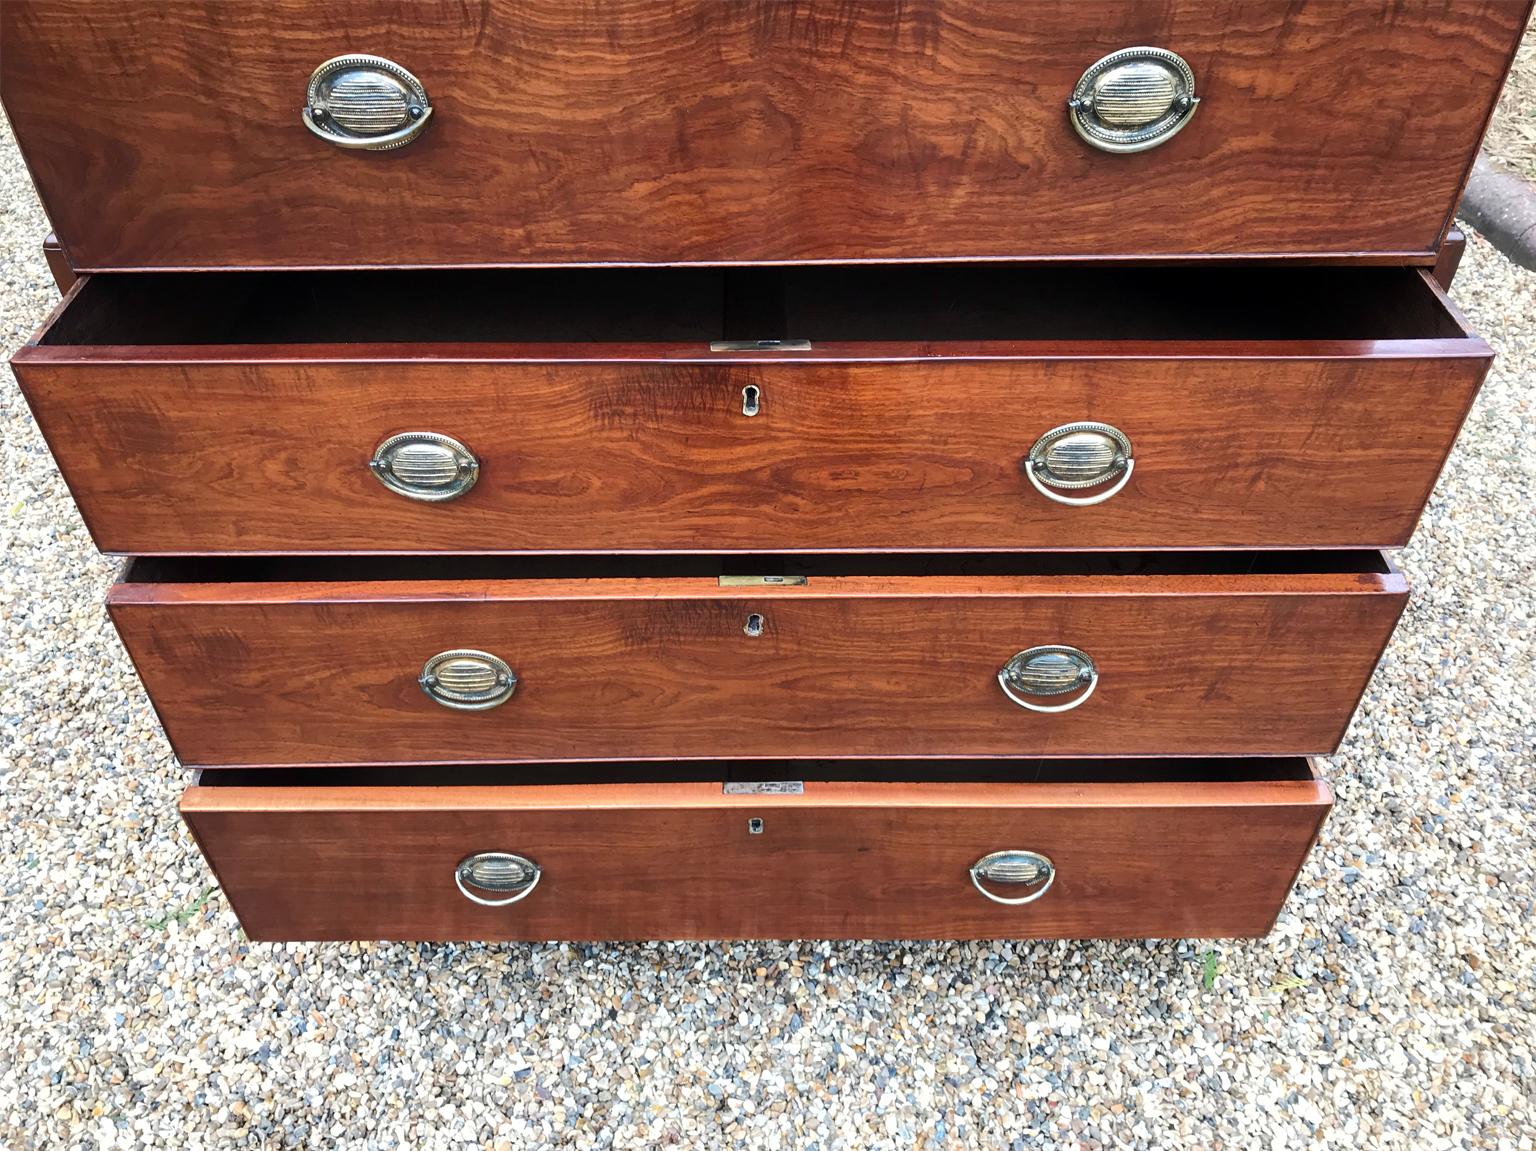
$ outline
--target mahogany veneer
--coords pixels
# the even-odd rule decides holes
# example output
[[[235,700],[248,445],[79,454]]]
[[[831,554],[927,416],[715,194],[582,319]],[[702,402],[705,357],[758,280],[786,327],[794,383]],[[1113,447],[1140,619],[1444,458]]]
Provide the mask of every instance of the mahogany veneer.
[[[1374,553],[1337,553],[1311,561],[1259,554],[1173,563],[1151,559],[1062,562],[1046,567],[1013,561],[886,560],[894,574],[843,575],[836,564],[807,564],[805,586],[722,587],[709,575],[568,579],[522,578],[511,560],[471,567],[395,560],[398,579],[369,579],[378,566],[362,561],[259,564],[137,561],[109,598],[111,614],[183,763],[196,766],[454,763],[651,758],[1224,755],[1327,753],[1335,748],[1407,598],[1406,582]],[[1065,714],[1034,714],[1008,701],[995,677],[1017,652],[1046,644],[1071,644],[1095,659],[1102,679],[1092,700]],[[434,703],[416,682],[429,657],[461,647],[487,651],[507,661],[520,680],[513,698],[491,711],[464,713]],[[880,571],[872,560],[849,561],[854,571]],[[755,613],[762,634],[746,634]]]
[[[720,782],[482,786],[313,785],[272,772],[260,783],[220,786],[215,772],[185,792],[180,806],[249,937],[257,940],[388,939],[915,938],[1254,936],[1269,930],[1332,803],[1332,793],[1304,761],[1258,761],[1200,774],[1157,763],[1118,782],[880,782],[878,770],[863,781],[820,782],[814,766],[801,795],[722,795]],[[544,872],[529,897],[509,907],[477,907],[454,890],[454,868],[461,859],[480,851],[513,851],[534,860]],[[1026,906],[1000,906],[982,897],[969,882],[969,866],[991,851],[1023,848],[1045,854],[1057,875],[1046,894]]]
[[[10,0],[0,7],[0,92],[54,225],[76,269],[810,261],[1323,254],[1433,262],[1530,8],[1513,0],[1286,2],[1279,0],[1114,0],[1085,7],[1079,0],[667,4],[636,0],[577,6],[561,0],[496,3],[271,0],[257,5],[185,0]],[[1073,134],[1065,104],[1082,72],[1102,56],[1134,44],[1176,50],[1194,68],[1201,105],[1186,129],[1153,152],[1131,156],[1100,153]],[[299,120],[309,73],[325,60],[352,51],[387,55],[421,78],[436,110],[423,136],[395,153],[344,152],[311,135]]]
[[[960,268],[789,272],[757,283],[711,273],[541,273],[405,276],[392,292],[371,288],[379,277],[97,277],[81,287],[12,365],[99,547],[119,553],[817,551],[1399,546],[1407,541],[1491,358],[1426,272],[1402,269],[1135,271]],[[1021,466],[1035,439],[1053,427],[1086,419],[1111,423],[1132,438],[1137,466],[1130,485],[1101,506],[1063,507],[1032,488]],[[385,489],[366,466],[377,443],[407,430],[432,430],[464,441],[481,462],[476,487],[452,503],[420,503]],[[710,339],[751,333],[810,337],[810,352],[710,352]],[[757,414],[744,416],[744,389],[756,388]],[[418,331],[432,344],[401,342]]]

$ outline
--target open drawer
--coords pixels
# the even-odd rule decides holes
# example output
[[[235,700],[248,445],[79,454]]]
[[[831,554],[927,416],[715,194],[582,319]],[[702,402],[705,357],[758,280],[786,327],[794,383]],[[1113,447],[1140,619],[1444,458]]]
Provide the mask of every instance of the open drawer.
[[[1407,599],[1406,581],[1377,552],[1255,553],[1141,555],[808,557],[733,563],[704,557],[578,559],[424,558],[133,560],[109,596],[110,612],[182,762],[190,766],[394,765],[602,760],[839,757],[1282,755],[1325,753],[1335,749]]]
[[[512,784],[488,770],[395,774],[383,785],[377,772],[209,772],[183,794],[181,810],[249,936],[258,940],[383,939],[416,940],[790,938],[1208,937],[1261,935],[1271,927],[1332,803],[1331,792],[1306,759],[1047,763],[796,764],[615,765],[603,771],[575,765]]]
[[[1405,268],[907,266],[774,269],[647,269],[102,275],[84,279],[12,365],[98,546],[125,554],[693,552],[1391,547],[1406,544],[1491,358],[1426,272]]]

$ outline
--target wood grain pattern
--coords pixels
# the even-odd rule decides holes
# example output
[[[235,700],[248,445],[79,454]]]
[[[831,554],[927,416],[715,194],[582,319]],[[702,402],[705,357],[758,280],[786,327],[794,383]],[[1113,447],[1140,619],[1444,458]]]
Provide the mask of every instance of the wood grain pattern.
[[[191,787],[181,809],[247,932],[255,940],[377,939],[921,938],[1254,936],[1268,931],[1333,801],[1327,785],[1315,779],[1223,784],[908,784],[807,782],[803,796],[722,796],[719,783],[506,787]],[[477,907],[456,892],[452,869],[466,855],[486,850],[520,852],[544,868],[540,884],[526,900],[505,909]],[[1058,869],[1054,886],[1032,905],[1005,908],[983,899],[971,886],[967,869],[983,855],[1005,848],[1044,852]],[[763,819],[762,834],[748,835],[747,820]]]
[[[807,784],[804,796],[721,796],[719,784],[606,784],[595,787],[191,787],[181,809],[251,939],[767,939],[793,937],[956,939],[1031,937],[1256,936],[1269,930],[1333,800],[1327,785],[1314,780],[1241,784]],[[466,902],[453,885],[453,868],[468,854],[486,850],[522,853],[545,868],[537,889],[515,907],[484,908]],[[967,872],[977,859],[1003,847],[1039,851],[1058,867],[1052,890],[1027,907],[999,907],[974,892]],[[763,819],[762,835],[745,831],[750,818]]]
[[[366,581],[368,563],[358,560],[356,581],[243,583],[120,583],[110,597],[111,614],[181,761],[190,766],[535,762],[603,759],[1307,754],[1335,748],[1407,598],[1401,575],[1365,571],[1255,575],[815,576],[803,587],[722,588],[704,578],[545,580],[468,579]],[[1073,644],[1097,660],[1102,681],[1089,703],[1062,715],[1033,714],[1007,701],[995,677],[1014,653],[1041,644]],[[489,651],[510,662],[520,679],[515,697],[494,711],[467,713],[444,709],[424,695],[416,680],[429,656],[461,646]],[[764,617],[761,636],[743,632],[750,613]]]
[[[255,362],[247,364],[40,362],[19,356],[14,370],[99,547],[117,553],[750,551],[1400,546],[1407,542],[1488,365],[1478,341],[1463,354],[1406,358],[1096,358],[1093,354],[980,361],[841,363]],[[1132,437],[1137,467],[1129,487],[1100,507],[1065,508],[1034,491],[1021,469],[1032,442],[1049,428],[1080,420],[1110,421]],[[463,440],[482,462],[476,488],[453,503],[418,503],[384,489],[366,466],[377,443],[403,430],[434,430]],[[760,414],[742,416],[742,389],[759,388]]]
[[[1433,261],[1530,6],[1525,0],[1355,0],[1203,0],[998,3],[985,0],[831,3],[485,2],[349,0],[225,4],[212,0],[10,0],[0,8],[0,91],[51,218],[76,268],[781,261],[879,259],[1350,254]],[[1193,65],[1202,102],[1191,124],[1168,144],[1141,155],[1109,155],[1085,145],[1070,129],[1064,103],[1083,70],[1106,53],[1139,43],[1170,47]],[[342,152],[309,134],[298,117],[306,80],[318,63],[346,51],[384,54],[417,73],[434,99],[434,121],[419,141],[395,153]]]

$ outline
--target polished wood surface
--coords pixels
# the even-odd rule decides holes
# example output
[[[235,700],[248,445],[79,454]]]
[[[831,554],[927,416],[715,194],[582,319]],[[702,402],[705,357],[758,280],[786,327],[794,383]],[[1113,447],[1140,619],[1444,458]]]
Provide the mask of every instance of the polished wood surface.
[[[816,336],[811,352],[710,353],[705,330],[720,333],[725,280],[649,275],[645,286],[591,273],[540,273],[530,289],[502,274],[460,272],[413,293],[418,274],[394,273],[395,296],[420,296],[424,333],[455,325],[465,342],[358,344],[352,339],[407,325],[348,277],[246,278],[223,299],[213,277],[164,277],[124,290],[97,276],[12,364],[98,546],[115,553],[820,551],[1402,546],[1408,539],[1492,356],[1421,270],[1187,275],[1162,272],[1197,317],[1171,313],[1127,271],[1050,269],[1048,273],[867,269],[847,306],[822,268],[800,292],[761,293],[746,315],[788,311],[787,330]],[[1085,420],[1111,422],[1132,439],[1136,470],[1127,488],[1099,507],[1064,507],[1032,488],[1021,467],[1033,442],[1050,428]],[[377,443],[405,430],[431,430],[463,440],[481,462],[475,489],[451,503],[418,503],[384,488],[366,466]],[[697,343],[481,342],[506,333],[505,311],[519,315],[515,335],[612,334],[615,314],[630,328],[701,329]],[[1060,301],[1091,294],[1103,319],[1088,322]],[[148,338],[216,341],[170,345],[114,342]],[[1150,325],[1167,339],[1114,338]],[[756,388],[757,415],[743,415],[744,389]],[[646,284],[670,301],[647,311]],[[326,333],[328,345],[289,343]]]
[[[1442,289],[1449,292],[1464,255],[1466,244],[1465,234],[1459,228],[1452,228],[1448,233],[1438,252],[1433,271],[1433,276]]]
[[[24,391],[99,547],[117,553],[693,551],[1403,546],[1408,540],[1487,366],[1483,358],[1355,359],[1260,358],[1095,360],[1088,357],[874,364],[500,363],[17,364]],[[1136,466],[1130,485],[1099,507],[1057,505],[1031,487],[1021,466],[1033,441],[1052,427],[1084,419],[1110,422],[1132,437]],[[480,479],[467,495],[449,503],[418,503],[383,488],[366,466],[376,444],[400,430],[432,430],[460,438],[481,461]],[[760,413],[743,417],[742,391],[759,388]]]
[[[971,783],[808,783],[800,796],[723,796],[719,782],[606,784],[590,786],[418,787],[194,786],[185,791],[180,808],[252,940],[399,939],[457,940],[787,938],[1221,937],[1262,935],[1270,928],[1332,802],[1328,786],[1314,778],[1222,783],[979,784]],[[457,893],[452,874],[459,860],[479,851],[515,851],[544,869],[529,897],[510,907],[480,908]],[[967,871],[981,856],[1002,849],[1034,850],[1053,860],[1058,878],[1041,898],[1026,906],[1002,907],[976,893]]]
[[[65,294],[76,283],[77,277],[55,234],[50,233],[43,242],[43,253],[50,272],[60,292]]]
[[[722,587],[709,578],[590,579],[366,578],[377,564],[361,559],[336,565],[356,579],[175,582],[151,575],[115,586],[110,611],[181,761],[190,766],[448,763],[742,757],[1252,755],[1325,753],[1335,748],[1407,598],[1406,582],[1390,569],[1166,574],[810,576],[805,586]],[[1102,680],[1090,701],[1064,714],[1033,714],[1006,700],[995,677],[1010,656],[1043,644],[1072,644],[1096,659]],[[427,658],[455,647],[485,650],[506,659],[520,679],[514,698],[490,712],[453,712],[428,699],[416,681]],[[752,614],[760,615],[760,635],[746,634]]]
[[[0,91],[47,209],[76,268],[670,262],[1352,254],[1433,262],[1530,6],[1523,0],[1354,0],[1169,0],[859,3],[451,2],[269,0],[261,5],[182,0],[9,0],[0,7]],[[1111,156],[1074,135],[1064,104],[1083,70],[1111,51],[1146,43],[1178,51],[1195,70],[1201,106],[1183,133],[1148,153]],[[383,54],[415,72],[433,99],[434,119],[419,141],[393,153],[343,152],[308,133],[298,116],[311,69],[348,51]]]

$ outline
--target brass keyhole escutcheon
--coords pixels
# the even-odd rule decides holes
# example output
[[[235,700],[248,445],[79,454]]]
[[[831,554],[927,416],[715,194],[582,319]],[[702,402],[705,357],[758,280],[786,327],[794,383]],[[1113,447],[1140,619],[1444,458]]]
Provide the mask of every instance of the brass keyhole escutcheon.
[[[742,388],[742,415],[749,417],[756,416],[760,410],[761,391],[758,385],[749,384]]]
[[[757,637],[763,633],[765,626],[765,620],[762,614],[756,613],[749,613],[743,628],[744,634],[750,637]]]

